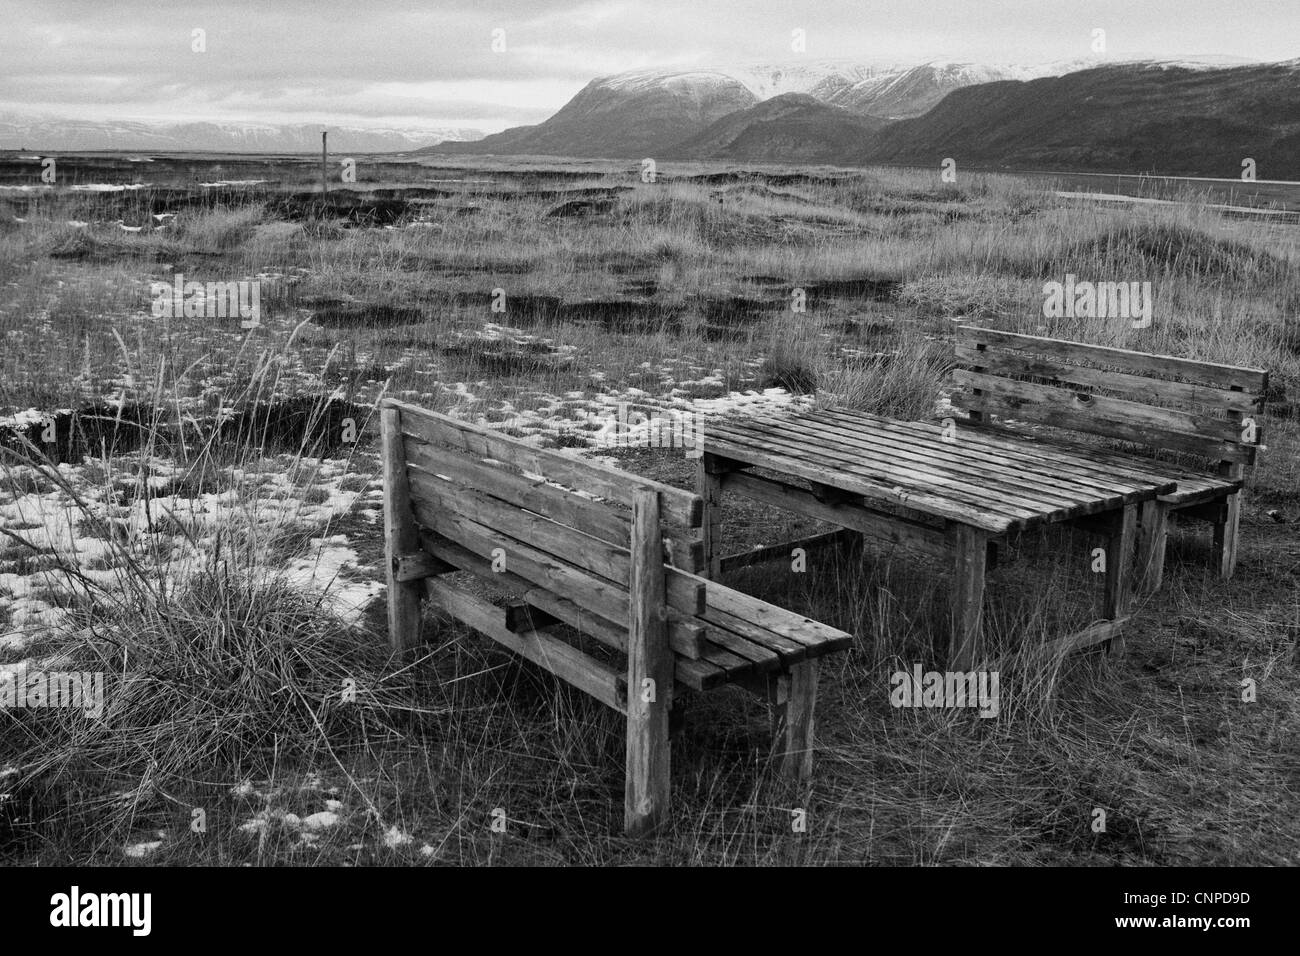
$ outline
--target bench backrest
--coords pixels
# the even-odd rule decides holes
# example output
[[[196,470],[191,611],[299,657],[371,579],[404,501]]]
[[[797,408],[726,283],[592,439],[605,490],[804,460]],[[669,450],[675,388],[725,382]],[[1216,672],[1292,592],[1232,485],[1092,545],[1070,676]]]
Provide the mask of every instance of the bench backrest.
[[[1094,434],[1203,459],[1223,470],[1239,471],[1254,462],[1263,434],[1253,416],[1262,410],[1268,375],[1264,370],[1229,366],[1141,352],[960,325],[956,331],[956,367],[953,380],[960,386],[951,403],[981,423],[992,415]]]

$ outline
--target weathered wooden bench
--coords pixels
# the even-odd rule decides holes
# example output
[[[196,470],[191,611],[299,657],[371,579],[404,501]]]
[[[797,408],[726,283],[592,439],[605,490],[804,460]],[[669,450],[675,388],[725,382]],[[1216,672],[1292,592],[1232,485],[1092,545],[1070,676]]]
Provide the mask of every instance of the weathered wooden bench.
[[[961,325],[957,330],[955,382],[962,387],[952,398],[953,406],[968,411],[970,423],[1022,435],[1012,422],[1020,420],[1122,441],[1128,447],[1114,452],[1055,436],[1044,440],[1052,445],[1080,452],[1119,478],[1174,481],[1177,487],[1141,504],[1138,515],[1138,570],[1146,590],[1158,589],[1162,580],[1170,511],[1211,522],[1219,575],[1230,579],[1237,563],[1241,501],[1247,470],[1255,461],[1264,433],[1253,415],[1262,410],[1269,377],[1265,371]]]
[[[653,831],[663,822],[669,799],[670,713],[684,688],[703,692],[733,683],[768,698],[773,707],[775,753],[786,775],[805,780],[812,768],[814,710],[819,658],[848,647],[852,636],[699,576],[704,566],[701,498],[687,491],[528,444],[490,430],[390,399],[381,403],[385,491],[385,527],[390,638],[399,652],[420,641],[421,599],[427,597],[445,612],[627,717],[625,830],[636,835]],[[501,603],[446,580],[454,572],[469,572]],[[605,647],[602,657],[584,650],[578,634]]]

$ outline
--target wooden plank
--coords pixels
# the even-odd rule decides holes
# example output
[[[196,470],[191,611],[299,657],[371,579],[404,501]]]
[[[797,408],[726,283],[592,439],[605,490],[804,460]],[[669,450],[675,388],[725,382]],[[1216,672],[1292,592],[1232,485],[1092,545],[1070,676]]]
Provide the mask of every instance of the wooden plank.
[[[436,510],[465,518],[485,528],[500,529],[498,533],[625,587],[629,586],[631,557],[628,551],[537,515],[523,511],[497,499],[418,472],[411,475],[411,483],[417,494],[417,509],[429,500]],[[705,607],[703,589],[685,577],[691,572],[669,568],[667,574],[669,605],[687,615],[698,615]],[[501,544],[508,552],[511,545]]]
[[[455,567],[435,558],[424,551],[418,551],[413,553],[395,556],[392,562],[394,570],[394,580],[404,583],[454,571]]]
[[[422,591],[419,581],[403,581],[398,579],[401,558],[419,550],[419,537],[412,510],[408,477],[400,436],[400,415],[397,409],[387,408],[381,410],[381,437],[384,483],[384,529],[386,561],[387,611],[390,643],[394,651],[399,653],[418,644],[420,636],[420,602]]]
[[[622,652],[626,652],[627,642],[625,625],[617,622],[626,621],[630,605],[626,592],[615,591],[609,600],[603,594],[592,601],[602,605],[596,609],[553,593],[547,588],[551,585],[550,570],[525,556],[523,562],[513,560],[509,566],[527,572],[528,576],[517,575],[511,571],[494,571],[489,558],[452,541],[426,534],[422,539],[425,548],[438,557],[499,587],[512,590],[522,599],[581,631]],[[708,629],[698,619],[670,610],[668,624],[670,645],[677,654],[690,659],[700,659]]]
[[[1021,433],[969,423],[959,429],[960,443],[971,454],[974,448],[1020,467],[1089,486],[1126,493],[1137,492],[1148,495],[1153,485],[1173,490],[1175,482],[1171,476],[1187,472],[1182,466],[1107,450],[1096,446],[1075,444],[1055,437],[1043,439]],[[868,418],[886,431],[906,430],[931,431],[937,436],[941,430],[941,425],[924,422],[893,422],[854,412],[854,418]]]
[[[486,463],[454,450],[437,447],[408,436],[405,440],[408,465],[420,474],[450,481],[626,549],[630,546],[631,513],[614,502],[584,496],[536,477],[528,477]],[[703,543],[691,529],[670,526],[665,528],[669,558],[674,566],[696,572],[703,566]]]
[[[581,634],[594,638],[604,645],[625,654],[629,643],[625,624],[616,625],[509,572],[493,573],[489,563],[451,541],[426,537],[441,550],[451,563],[518,594],[521,599],[540,609],[538,613],[549,613]],[[724,664],[738,665],[741,671],[746,672],[750,669],[747,662],[721,655],[710,644],[705,652],[700,635],[709,631],[694,625],[682,627],[680,621],[674,622],[670,613],[669,638],[675,653],[675,679],[694,690],[704,692],[726,685],[733,679]],[[684,656],[682,643],[691,634],[690,657]],[[702,659],[706,652],[710,660]]]
[[[724,488],[790,511],[839,525],[887,544],[904,547],[937,557],[948,555],[948,547],[942,531],[900,518],[871,511],[860,506],[826,504],[818,501],[807,491],[779,481],[739,472],[728,474],[724,480]]]
[[[1236,423],[1207,414],[1158,407],[1098,394],[1086,394],[1065,388],[1010,379],[955,368],[951,374],[956,383],[1010,400],[1021,401],[1034,406],[1045,406],[1093,418],[1103,422],[1118,422],[1152,429],[1156,433],[1174,433],[1189,437],[1201,437],[1234,444],[1240,443],[1241,427]]]
[[[951,399],[956,406],[965,407],[966,403],[978,403],[980,410],[1006,418],[1029,420],[1069,430],[1083,431],[1216,460],[1253,461],[1256,449],[1253,445],[1239,444],[1137,424],[1083,414],[1061,404],[1028,404],[1022,399],[999,395],[984,394],[977,397],[967,393],[954,393]]]
[[[891,454],[905,459],[928,462],[940,469],[977,481],[986,487],[1017,490],[1043,502],[1066,506],[1090,505],[1102,497],[1097,488],[1055,475],[1043,475],[1038,469],[1027,471],[1001,457],[975,447],[968,447],[959,440],[947,441],[937,432],[925,432],[904,427],[911,423],[897,423],[897,430],[861,420],[837,420],[824,413],[814,412],[794,419],[798,426],[812,432],[832,436],[845,445]]]
[[[847,528],[804,537],[779,544],[758,548],[724,557],[720,562],[723,574],[739,569],[749,567],[779,559],[790,560],[795,549],[802,549],[806,552],[840,545],[854,540],[855,536]]]
[[[455,618],[527,659],[545,670],[621,713],[627,712],[624,676],[608,665],[586,654],[563,641],[540,632],[517,634],[505,628],[504,611],[437,578],[428,578],[424,585],[430,598]]]
[[[741,634],[740,630],[722,626],[716,612],[712,612],[705,618],[711,625],[708,636],[710,643],[750,662],[753,670],[766,671],[778,669],[782,664],[782,658],[775,650]],[[753,629],[757,632],[762,629]]]
[[[709,609],[726,612],[772,632],[809,647],[811,651],[823,653],[846,648],[852,643],[852,635],[720,584],[709,580],[707,587]]]
[[[1122,393],[1126,398],[1146,404],[1175,403],[1181,406],[1202,405],[1226,410],[1233,409],[1248,413],[1257,409],[1263,402],[1262,396],[1195,384],[1158,379],[1109,370],[1076,365],[1020,353],[981,349],[958,345],[954,351],[958,360],[980,366],[984,371],[1001,376],[1010,375],[1028,376],[1081,387],[1090,390],[1104,390]]]
[[[776,429],[715,426],[710,429],[709,442],[725,448],[729,444],[745,444],[769,453],[795,458],[820,472],[822,476],[808,479],[822,482],[844,491],[868,494],[903,507],[939,515],[935,503],[949,513],[965,513],[967,523],[1000,519],[1027,527],[1047,520],[1059,510],[1056,506],[1002,491],[995,491],[934,467],[903,460],[884,449],[873,455],[865,455],[838,443],[834,444]]]
[[[1020,662],[1032,661],[1036,664],[1044,660],[1061,658],[1075,651],[1122,637],[1129,618],[1125,618],[1095,622],[1082,630],[1071,634],[1049,640],[1039,646],[1022,648],[1018,651],[1004,655],[996,664],[994,669],[1008,673]]]
[[[497,548],[506,558],[504,568],[538,585],[552,591],[609,620],[618,620],[626,617],[628,602],[626,586],[594,576],[551,555],[534,549],[503,534],[458,515],[432,510],[418,502],[414,509],[419,523],[436,534],[454,541],[480,557],[491,561]]]
[[[751,458],[751,464],[783,472],[810,481],[835,485],[845,490],[858,492],[871,499],[942,518],[965,521],[995,533],[1001,532],[1018,523],[1016,518],[998,513],[993,513],[931,493],[902,489],[898,484],[837,472],[823,465],[808,463],[800,450],[792,451],[775,447],[758,447],[746,440],[728,440],[720,437],[715,425],[706,438],[706,445],[728,454]]]
[[[950,670],[963,671],[972,670],[982,654],[982,621],[986,568],[988,536],[979,530],[962,525],[954,525],[951,530],[953,562],[953,578],[951,600],[951,632],[948,665]]]
[[[718,636],[725,631],[755,644],[777,657],[777,663],[786,666],[808,657],[809,647],[816,647],[815,642],[801,643],[768,630],[745,619],[718,609],[709,609],[703,617],[711,626],[710,639],[719,644]]]
[[[811,441],[824,441],[827,447],[849,455],[849,460],[859,460],[868,455],[915,470],[917,474],[928,477],[938,489],[964,492],[970,501],[1012,503],[1032,512],[1053,512],[1064,516],[1107,507],[1107,500],[1118,501],[1115,496],[1080,493],[1059,482],[1035,481],[1035,476],[1022,470],[988,463],[967,452],[960,442],[947,444],[937,441],[924,447],[897,441],[892,435],[875,433],[866,429],[852,429],[801,416],[786,422],[766,420],[758,429],[767,434],[777,431],[787,434],[804,434]]]
[[[870,428],[901,444],[915,445],[920,442],[945,448],[960,447],[963,459],[1023,474],[1038,485],[1051,484],[1070,490],[1077,497],[1106,500],[1149,493],[1150,481],[1145,474],[1139,480],[1137,469],[1117,471],[1065,448],[1042,443],[1033,444],[1010,433],[991,430],[968,423],[957,431],[956,440],[949,445],[942,440],[942,426],[928,422],[896,422],[876,417],[827,410],[811,413],[811,417],[826,418],[848,427]]]
[[[673,660],[666,633],[666,584],[661,552],[660,493],[649,489],[637,489],[633,499],[633,515],[627,684],[628,688],[625,806],[625,832],[632,836],[644,836],[655,832],[665,824],[669,807],[671,748],[668,719],[672,702]]]
[[[569,457],[552,450],[538,448],[488,429],[392,399],[384,399],[383,406],[400,409],[404,413],[401,422],[404,434],[435,444],[444,444],[482,458],[491,458],[522,473],[541,475],[552,481],[598,497],[609,498],[630,507],[636,491],[646,489],[658,491],[661,495],[664,519],[668,522],[691,528],[700,527],[703,509],[702,501],[692,493],[601,464]]]
[[[984,344],[1002,349],[1043,353],[1053,356],[1109,366],[1127,373],[1138,374],[1175,375],[1190,382],[1221,389],[1239,387],[1245,391],[1263,394],[1267,387],[1267,371],[1260,369],[1231,366],[1129,350],[962,325],[955,330],[958,341],[969,347]]]

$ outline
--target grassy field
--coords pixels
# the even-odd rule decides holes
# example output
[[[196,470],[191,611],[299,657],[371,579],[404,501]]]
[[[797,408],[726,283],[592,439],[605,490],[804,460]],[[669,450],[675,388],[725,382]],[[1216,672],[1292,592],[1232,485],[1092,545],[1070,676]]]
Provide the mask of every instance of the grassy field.
[[[9,863],[415,864],[475,863],[1300,864],[1300,435],[1294,398],[1300,385],[1300,226],[1225,217],[1202,204],[1125,206],[1072,201],[1016,178],[877,170],[669,168],[652,184],[616,164],[401,165],[361,178],[367,193],[311,197],[306,162],[270,183],[201,187],[196,182],[275,177],[275,162],[236,172],[230,160],[133,172],[139,190],[0,190],[0,664],[104,673],[104,719],[53,709],[0,710],[0,858]],[[1174,531],[1165,588],[1138,607],[1124,657],[1034,660],[1033,646],[1092,619],[1100,594],[1084,539],[1053,531],[1028,541],[992,576],[987,617],[994,650],[1031,649],[1002,683],[1000,716],[890,707],[888,674],[931,660],[942,635],[947,570],[900,552],[844,551],[795,574],[774,567],[737,573],[728,583],[855,633],[856,647],[821,670],[816,780],[797,793],[768,773],[765,709],[737,690],[690,699],[674,755],[672,826],[661,838],[637,845],[621,838],[623,725],[617,716],[447,620],[429,620],[418,660],[389,660],[385,630],[375,402],[388,394],[689,488],[694,466],[677,451],[596,449],[591,436],[622,402],[718,414],[836,403],[900,417],[934,417],[945,408],[952,325],[961,321],[1270,370],[1265,451],[1246,500],[1242,562],[1231,583],[1209,573],[1207,534],[1197,525]],[[1043,318],[1043,284],[1071,274],[1098,281],[1151,281],[1154,322]],[[186,280],[260,282],[261,321],[154,316],[151,284]],[[820,531],[786,514],[728,501],[727,551]],[[123,182],[123,166],[105,164],[72,182]],[[792,831],[792,810],[807,810],[807,831]]]

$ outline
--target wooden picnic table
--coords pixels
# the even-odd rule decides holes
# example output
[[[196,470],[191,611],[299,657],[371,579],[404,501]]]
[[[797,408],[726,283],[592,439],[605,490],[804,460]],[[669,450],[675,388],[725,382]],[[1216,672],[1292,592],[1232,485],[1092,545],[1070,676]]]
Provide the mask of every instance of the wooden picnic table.
[[[706,566],[713,577],[733,566],[754,563],[754,554],[718,556],[722,490],[733,492],[952,562],[950,667],[966,671],[979,659],[984,582],[990,556],[1007,538],[1037,526],[1072,521],[1108,540],[1102,617],[1087,629],[1052,642],[1068,649],[1118,637],[1127,616],[1138,507],[1178,487],[1166,468],[1128,456],[1053,444],[952,422],[901,421],[859,412],[827,409],[750,419],[729,418],[705,423],[697,490],[703,499]],[[762,549],[773,557],[793,547],[843,535],[838,532]],[[777,473],[775,478],[752,473],[751,468]]]

